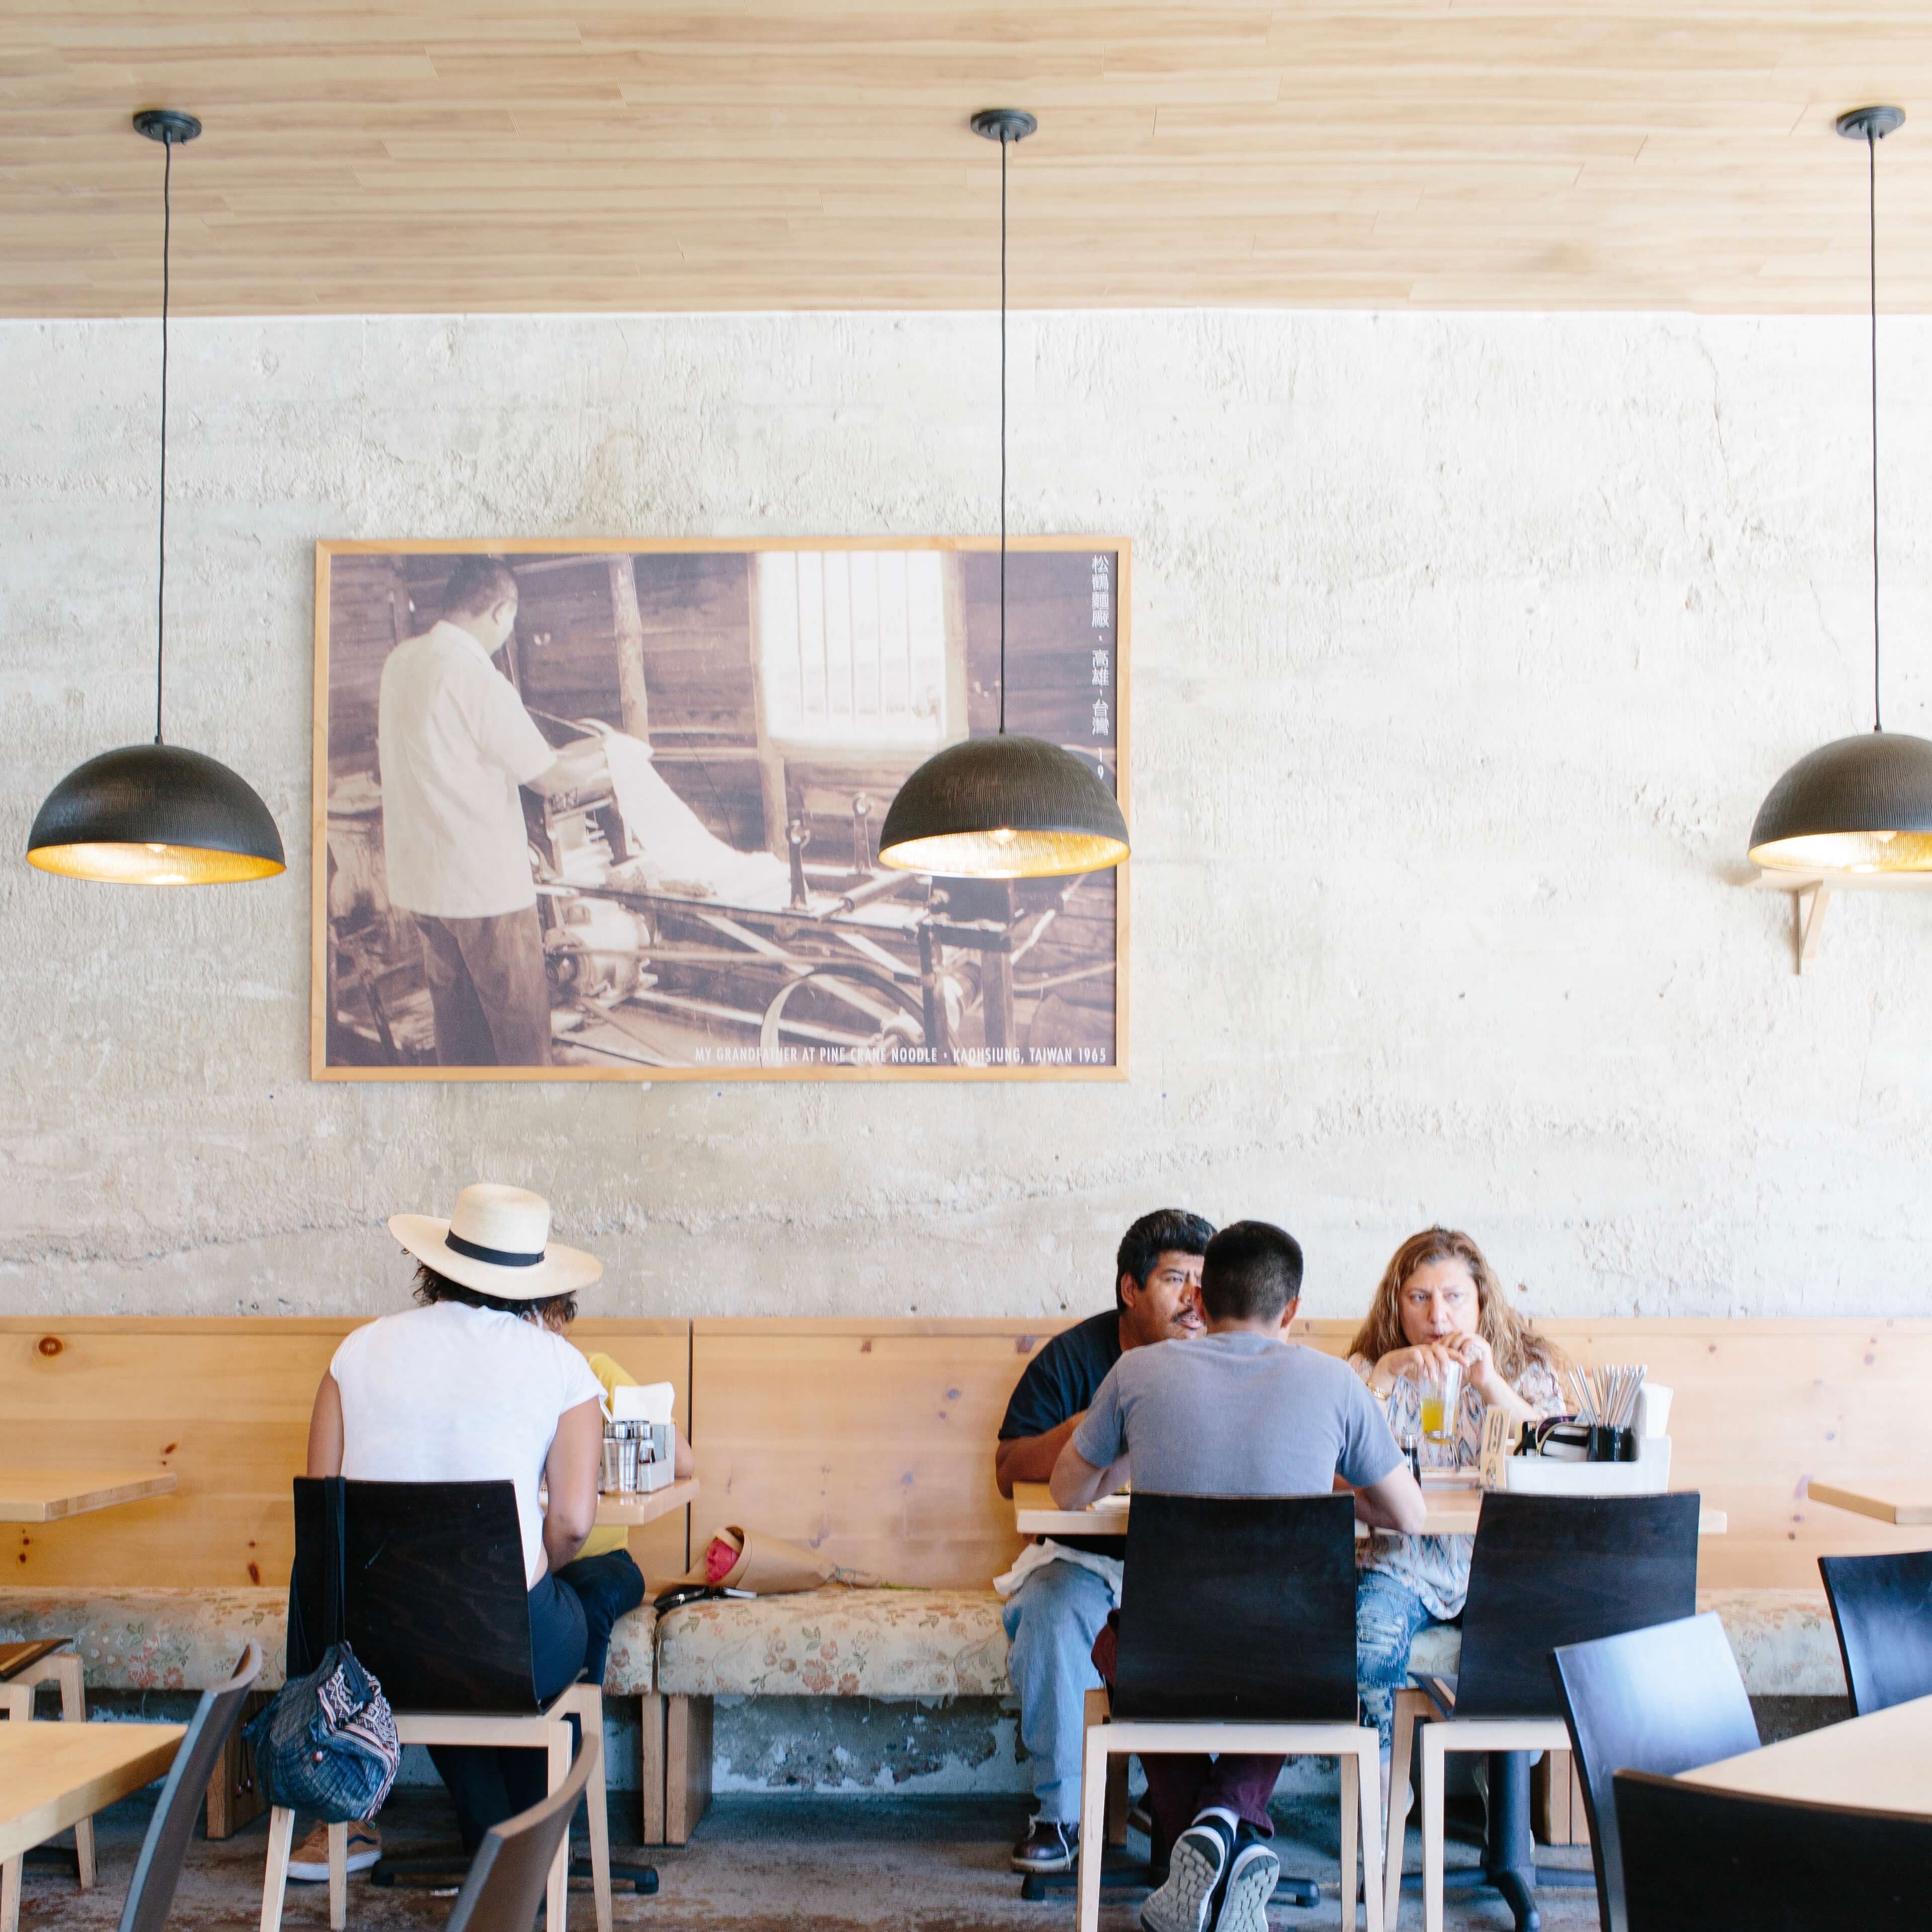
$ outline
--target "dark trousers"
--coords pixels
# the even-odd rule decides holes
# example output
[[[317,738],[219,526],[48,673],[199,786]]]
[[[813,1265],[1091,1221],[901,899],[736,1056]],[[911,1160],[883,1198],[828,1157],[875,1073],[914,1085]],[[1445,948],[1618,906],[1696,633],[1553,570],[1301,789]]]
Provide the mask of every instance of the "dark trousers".
[[[434,1014],[438,1064],[445,1066],[544,1066],[551,1064],[549,992],[539,922],[535,907],[488,917],[442,919],[416,913]]]
[[[430,1746],[430,1758],[454,1800],[464,1850],[473,1854],[489,1828],[538,1802],[548,1793],[548,1754],[540,1749]],[[537,1696],[545,1703],[578,1678],[585,1664],[587,1633],[585,1607],[575,1591],[557,1575],[548,1573],[529,1593],[532,1671]]]
[[[559,1582],[576,1592],[584,1610],[586,1634],[584,1672],[590,1682],[602,1684],[611,1631],[617,1619],[642,1603],[646,1581],[628,1551],[620,1548],[595,1557],[578,1558],[555,1572]]]
[[[1165,1754],[1142,1756],[1148,1806],[1161,1841],[1171,1846],[1202,1812],[1212,1809],[1226,1810],[1264,1838],[1274,1834],[1268,1805],[1284,1762],[1283,1755],[1223,1753],[1211,1757],[1205,1754]],[[1105,1684],[1112,1687],[1118,1648],[1118,1612],[1112,1612],[1093,1646],[1092,1659]]]

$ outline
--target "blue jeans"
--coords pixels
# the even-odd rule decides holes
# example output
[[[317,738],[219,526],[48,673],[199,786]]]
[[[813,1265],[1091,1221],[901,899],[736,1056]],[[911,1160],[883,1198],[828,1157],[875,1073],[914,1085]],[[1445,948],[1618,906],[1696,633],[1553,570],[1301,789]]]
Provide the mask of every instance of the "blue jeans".
[[[1413,1639],[1423,1628],[1435,1622],[1412,1589],[1395,1578],[1377,1570],[1358,1572],[1357,1583],[1357,1677],[1364,1720],[1376,1725],[1384,1758],[1391,1750],[1394,1694],[1407,1683]]]
[[[1092,1646],[1113,1605],[1111,1591],[1100,1576],[1077,1564],[1056,1561],[1032,1572],[1003,1608],[1003,1624],[1010,1644],[1007,1668],[1021,1702],[1021,1738],[1031,1760],[1038,1816],[1048,1823],[1074,1824],[1080,1812],[1085,1691],[1102,1684],[1091,1658]]]

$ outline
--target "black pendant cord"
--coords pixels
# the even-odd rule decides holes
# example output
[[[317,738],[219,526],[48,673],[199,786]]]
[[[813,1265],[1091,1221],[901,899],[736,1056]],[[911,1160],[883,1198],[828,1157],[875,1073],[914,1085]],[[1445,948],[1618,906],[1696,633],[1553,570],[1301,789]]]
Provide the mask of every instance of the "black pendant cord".
[[[1010,140],[1003,136],[999,144],[1001,153],[1000,452],[1000,607],[998,734],[1004,736],[1006,687],[1007,404],[1007,166]]]
[[[1868,155],[1868,236],[1871,387],[1870,404],[1873,530],[1872,554],[1874,734],[1882,731],[1880,693],[1880,572],[1877,360],[1877,322],[1876,300],[1876,132],[1868,126],[1867,131]]]
[[[161,308],[161,340],[160,434],[160,482],[158,544],[156,717],[154,743],[163,742],[163,704],[165,626],[164,609],[166,486],[166,476],[171,196],[172,135],[164,135],[163,300]]]

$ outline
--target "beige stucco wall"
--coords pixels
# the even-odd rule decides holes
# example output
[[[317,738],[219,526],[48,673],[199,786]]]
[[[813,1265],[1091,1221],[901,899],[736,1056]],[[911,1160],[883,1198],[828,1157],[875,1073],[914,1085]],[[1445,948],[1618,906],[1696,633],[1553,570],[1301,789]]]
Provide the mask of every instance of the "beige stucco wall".
[[[1132,1078],[1117,1086],[314,1085],[307,1078],[311,543],[320,536],[929,533],[992,526],[996,339],[985,316],[347,320],[182,325],[173,375],[171,734],[235,764],[277,811],[292,869],[268,885],[161,894],[44,878],[18,860],[38,799],[68,766],[148,728],[155,340],[152,324],[0,326],[0,1308],[16,1311],[356,1311],[393,1305],[406,1276],[382,1217],[444,1204],[466,1178],[525,1180],[553,1196],[560,1232],[609,1260],[592,1306],[614,1312],[1010,1313],[1100,1305],[1124,1221],[1162,1202],[1284,1220],[1308,1246],[1310,1313],[1357,1309],[1396,1239],[1429,1217],[1460,1221],[1551,1312],[1924,1312],[1932,1304],[1932,896],[1841,898],[1812,972],[1793,976],[1789,900],[1743,889],[1744,835],[1762,791],[1801,751],[1869,722],[1863,324],[1847,321],[1181,314],[1022,317],[1015,324],[1014,527],[1121,532],[1134,539]],[[1932,733],[1932,574],[1924,458],[1932,328],[1886,324],[1890,723]]]

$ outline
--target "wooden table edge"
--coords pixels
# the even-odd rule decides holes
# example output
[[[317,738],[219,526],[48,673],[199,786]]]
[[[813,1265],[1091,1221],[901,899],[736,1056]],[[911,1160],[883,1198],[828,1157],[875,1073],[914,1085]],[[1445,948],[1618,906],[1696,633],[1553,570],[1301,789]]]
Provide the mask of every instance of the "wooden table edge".
[[[701,1488],[700,1480],[695,1477],[678,1480],[653,1492],[635,1492],[628,1498],[622,1494],[599,1492],[596,1520],[597,1527],[637,1527],[655,1522],[692,1504]]]
[[[0,1521],[31,1523],[59,1521],[94,1510],[171,1494],[178,1489],[178,1478],[171,1471],[143,1473],[109,1471],[82,1471],[74,1479],[60,1479],[58,1472],[46,1472],[62,1480],[96,1485],[41,1502],[9,1501],[0,1494]],[[29,1470],[8,1470],[5,1477],[34,1476],[43,1473]]]
[[[168,1773],[188,1732],[185,1724],[138,1723],[88,1725],[87,1730],[137,1733],[144,1747],[104,1768],[82,1784],[28,1810],[0,1819],[0,1861],[9,1861]],[[6,1730],[68,1732],[80,1727],[51,1722],[42,1724],[4,1726]]]
[[[1829,1506],[1891,1525],[1910,1527],[1932,1524],[1932,1502],[1894,1503],[1866,1492],[1814,1480],[1808,1480],[1806,1489],[1808,1497]]]

